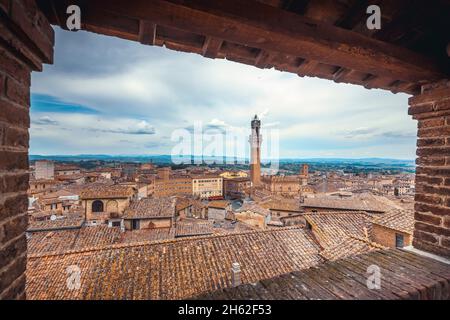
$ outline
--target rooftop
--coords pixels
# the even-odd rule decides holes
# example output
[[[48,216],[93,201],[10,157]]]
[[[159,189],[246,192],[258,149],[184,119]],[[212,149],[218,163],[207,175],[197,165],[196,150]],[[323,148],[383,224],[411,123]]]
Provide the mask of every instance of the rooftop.
[[[373,223],[395,230],[401,231],[412,235],[414,228],[414,210],[396,209],[397,210],[392,210],[382,215],[373,219]]]
[[[82,199],[95,199],[116,198],[127,198],[132,196],[135,192],[133,186],[110,184],[94,184],[87,186],[82,190],[80,195]]]
[[[176,222],[176,237],[194,236],[213,234],[213,221],[206,220],[190,219],[184,219]]]
[[[52,254],[60,254],[72,250],[80,250],[90,248],[100,247],[118,242],[121,232],[119,228],[105,226],[85,227],[76,229],[56,230],[44,232],[33,232],[28,240],[28,257],[37,257]]]
[[[231,286],[231,264],[237,261],[241,266],[243,283],[249,283],[312,266],[320,263],[319,248],[306,230],[298,228],[281,228],[276,230],[256,231],[150,242],[112,245],[101,248],[67,251],[69,252],[28,257],[26,293],[28,299],[182,299]],[[77,290],[69,290],[66,285],[67,267],[76,264],[81,270],[81,288]]]
[[[300,203],[302,207],[334,209],[339,210],[349,210],[373,212],[385,212],[394,209],[399,209],[399,206],[385,197],[372,195],[373,194],[367,194],[354,195],[350,197],[341,198],[343,197],[325,196],[320,196],[312,198],[305,198],[303,203]]]
[[[364,212],[347,212],[344,211],[340,212],[330,212],[312,213],[304,214],[304,218],[312,227],[313,232],[321,246],[325,249],[339,245],[350,236],[361,238],[367,238],[370,233],[371,227],[371,216]]]
[[[160,198],[143,198],[138,201],[133,202],[127,210],[126,208],[124,215],[124,219],[150,218],[172,218],[175,214],[175,203],[176,199],[168,197],[164,197]]]
[[[319,266],[300,271],[296,271],[260,281],[254,284],[246,284],[233,288],[222,289],[197,297],[201,299],[229,299],[258,300],[262,299],[277,300],[285,299],[308,300],[373,299],[379,300],[384,299],[438,299],[447,300],[449,296],[448,288],[450,284],[450,265],[435,260],[398,249],[373,251],[339,260],[327,262]],[[367,271],[370,266],[379,266],[381,276],[380,289],[372,290],[367,287]]]

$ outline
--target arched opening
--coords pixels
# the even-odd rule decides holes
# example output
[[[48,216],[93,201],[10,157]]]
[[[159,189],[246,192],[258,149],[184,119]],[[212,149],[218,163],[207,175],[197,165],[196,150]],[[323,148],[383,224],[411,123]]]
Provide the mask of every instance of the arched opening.
[[[103,202],[99,200],[95,200],[94,202],[93,200],[92,207],[92,212],[102,212],[104,211],[104,207]]]

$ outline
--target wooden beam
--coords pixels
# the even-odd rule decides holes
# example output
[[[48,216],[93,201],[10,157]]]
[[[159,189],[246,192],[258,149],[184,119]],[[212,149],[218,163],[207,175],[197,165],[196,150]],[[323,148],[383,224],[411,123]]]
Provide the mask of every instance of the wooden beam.
[[[333,80],[336,82],[340,82],[342,78],[344,78],[352,72],[352,70],[340,67],[336,71],[333,75]]]
[[[205,39],[202,50],[202,55],[209,58],[216,58],[218,54],[223,43],[223,40],[207,36]]]
[[[304,60],[300,65],[297,70],[297,73],[298,75],[303,77],[304,76],[312,75],[313,72],[316,67],[317,67],[318,63],[317,61],[308,60]]]
[[[141,20],[139,26],[139,42],[143,44],[151,45],[155,45],[156,39],[156,35],[157,25],[153,23],[147,21]]]
[[[100,0],[90,0],[88,6],[104,7],[115,13],[142,20],[148,20],[154,23],[177,28],[199,34],[265,50],[283,53],[346,68],[409,82],[425,80],[433,80],[445,77],[439,70],[435,63],[424,57],[411,51],[334,26],[318,22],[290,12],[254,1],[224,0],[211,1],[201,0],[137,0],[124,2],[120,0],[111,0],[106,3]]]

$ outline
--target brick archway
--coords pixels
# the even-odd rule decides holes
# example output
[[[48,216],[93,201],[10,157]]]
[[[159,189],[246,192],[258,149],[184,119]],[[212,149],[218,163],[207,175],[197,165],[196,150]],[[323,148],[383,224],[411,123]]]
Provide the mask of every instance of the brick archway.
[[[262,25],[245,25],[251,17],[237,21],[229,18],[238,15],[231,6],[224,5],[230,12],[226,13],[230,25],[228,39],[241,37],[240,42],[254,39],[257,32],[267,32],[275,46],[281,46],[284,52],[274,52],[278,67],[303,75],[312,75],[335,80],[348,77],[348,81],[370,87],[386,88],[390,90],[417,93],[410,101],[409,113],[418,121],[418,135],[415,218],[414,247],[450,258],[450,83],[446,81],[434,82],[445,76],[433,67],[427,68],[428,64],[415,63],[417,56],[399,48],[332,27],[322,26],[316,30],[316,36],[323,40],[318,51],[308,50],[310,56],[321,60],[328,71],[313,71],[320,62],[306,59],[299,62],[288,54],[301,43],[312,50],[317,43],[310,33],[297,35],[293,32],[283,33],[283,27],[289,27],[289,23],[299,23],[303,31],[312,29],[307,20],[258,4],[256,17],[267,11],[271,18]],[[46,18],[33,0],[0,0],[0,299],[25,298],[26,242],[25,234],[27,223],[28,156],[30,116],[30,72],[42,70],[42,64],[53,62],[54,33]],[[271,54],[268,42],[260,49],[247,53],[254,55],[253,60],[234,55],[233,45],[224,46],[222,41],[213,36],[206,34],[201,48],[169,43],[172,48],[200,53],[207,57],[215,57],[221,48],[227,49],[230,57],[237,61],[264,67],[272,66],[267,60]],[[204,14],[189,7],[181,9],[171,2],[154,0],[162,14],[157,20],[167,24],[174,20],[165,10],[172,8],[179,17],[189,17],[190,21],[207,16],[214,36],[222,32],[219,27],[211,25],[211,21],[223,22],[217,11],[221,8],[214,8]],[[120,36],[145,43],[156,44],[156,26],[141,19],[135,27],[137,34],[115,31]],[[355,80],[351,75],[353,71],[343,66],[328,64],[341,63],[363,68],[365,62],[370,63],[371,69]],[[375,54],[368,54],[363,50],[351,50],[347,43],[371,45]],[[198,30],[202,28],[202,24],[176,20],[178,28],[183,25]],[[282,26],[271,32],[263,29],[275,21],[282,22]],[[107,25],[93,30],[107,30],[111,22],[111,29],[117,28],[113,21],[105,19]],[[334,34],[339,42],[323,44],[324,39],[333,38],[330,33]],[[423,82],[418,78],[436,84],[422,86],[422,91],[418,91]],[[290,59],[295,61],[296,67],[283,63]],[[408,77],[402,80],[388,78],[392,73],[397,77]],[[380,78],[370,74],[379,68]],[[143,30],[151,31],[152,36],[149,40]],[[385,61],[387,67],[380,65],[378,61]],[[239,28],[245,29],[247,33],[240,33]],[[377,56],[379,48],[384,55]],[[286,19],[276,18],[278,13]],[[150,8],[146,13],[155,14]],[[326,50],[327,45],[333,54]],[[404,61],[398,57],[404,55]]]

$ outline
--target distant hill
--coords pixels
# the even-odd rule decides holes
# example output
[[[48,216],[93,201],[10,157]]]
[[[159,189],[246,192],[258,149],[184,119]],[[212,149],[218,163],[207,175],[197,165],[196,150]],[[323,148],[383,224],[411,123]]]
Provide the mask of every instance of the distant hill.
[[[340,158],[282,158],[279,162],[279,167],[288,171],[297,172],[299,164],[304,163],[310,164],[310,170],[341,170],[347,172],[368,172],[372,171],[385,172],[415,172],[415,160],[404,160],[384,158],[356,158],[352,159]],[[90,162],[94,161],[117,162],[137,162],[139,163],[150,162],[161,165],[173,165],[172,158],[170,155],[114,155],[92,154],[84,154],[80,155],[29,155],[30,161],[40,160],[44,159],[62,162]],[[224,163],[232,165],[236,159],[241,167],[248,165],[248,159],[240,159],[204,156],[203,158],[199,156],[186,156],[184,163],[186,165],[190,164],[194,160],[195,164],[202,163],[213,165],[216,164],[220,166]]]

